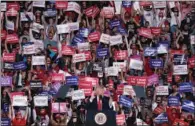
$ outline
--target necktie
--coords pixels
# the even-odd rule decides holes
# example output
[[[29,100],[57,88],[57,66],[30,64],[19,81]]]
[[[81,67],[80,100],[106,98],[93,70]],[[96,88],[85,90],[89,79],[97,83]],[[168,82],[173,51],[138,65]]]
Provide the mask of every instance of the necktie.
[[[102,102],[99,98],[98,103],[98,110],[101,111],[102,109]]]

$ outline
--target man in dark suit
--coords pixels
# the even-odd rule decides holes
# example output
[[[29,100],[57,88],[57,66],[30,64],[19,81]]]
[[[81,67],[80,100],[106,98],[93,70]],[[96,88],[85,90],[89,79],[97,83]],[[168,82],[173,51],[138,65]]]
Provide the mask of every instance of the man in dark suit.
[[[100,86],[96,88],[96,89],[92,94],[89,100],[89,102],[87,106],[87,109],[90,110],[100,110],[98,111],[105,110],[113,110],[112,102],[112,98],[111,97],[107,97],[103,96],[104,94],[104,88]]]

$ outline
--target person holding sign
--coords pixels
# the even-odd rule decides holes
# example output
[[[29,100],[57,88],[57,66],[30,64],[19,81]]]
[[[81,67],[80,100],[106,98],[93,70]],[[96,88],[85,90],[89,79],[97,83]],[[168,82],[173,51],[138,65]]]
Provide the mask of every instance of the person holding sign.
[[[15,111],[12,105],[12,126],[26,126],[27,122],[26,123],[27,119],[28,111],[26,110],[28,110],[26,106],[26,109],[25,114],[23,117],[21,112],[19,109],[15,114]]]

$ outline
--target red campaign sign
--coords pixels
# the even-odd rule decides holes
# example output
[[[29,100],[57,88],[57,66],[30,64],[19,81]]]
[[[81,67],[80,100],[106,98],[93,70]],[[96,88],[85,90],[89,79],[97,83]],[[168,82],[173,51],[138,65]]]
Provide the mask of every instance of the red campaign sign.
[[[151,27],[151,33],[154,35],[160,35],[161,31],[161,28],[157,27]]]
[[[93,12],[92,17],[94,17],[94,18],[100,13],[100,9],[96,6],[93,7]]]
[[[8,16],[17,16],[18,11],[13,8],[12,8],[10,9],[6,12],[7,17]]]
[[[128,56],[127,50],[121,50],[119,51],[115,51],[114,56],[115,59],[118,60],[125,60],[129,57]]]
[[[3,60],[6,62],[15,62],[15,57],[16,59],[15,54],[16,53],[4,53],[3,56]]]
[[[116,115],[116,119],[117,125],[123,125],[125,122],[125,115],[123,114],[119,114],[121,115]]]
[[[51,77],[51,81],[54,82],[60,82],[65,80],[64,74],[60,73],[52,73]]]
[[[100,34],[101,36],[100,32],[92,32],[94,33],[90,33],[88,37],[88,41],[90,42],[99,41],[100,39]]]
[[[182,50],[171,50],[171,54],[173,55],[178,54],[184,54],[184,51]]]
[[[65,55],[74,55],[75,54],[75,50],[73,48],[66,45],[62,45],[62,54]]]
[[[188,61],[188,68],[194,68],[195,66],[195,57],[191,57],[193,58],[189,58]]]
[[[129,76],[127,79],[128,84],[132,85],[136,85],[136,78],[137,80],[136,76]]]
[[[10,95],[11,102],[12,101],[14,96],[24,96],[25,95],[24,92],[11,92]]]
[[[114,15],[114,8],[112,7],[104,7],[103,10],[103,14],[105,18],[112,18]]]
[[[95,77],[81,76],[79,76],[79,85],[81,83],[82,84],[87,82],[87,86],[88,85],[92,84],[92,86],[95,86],[99,85],[99,79]],[[89,82],[89,83],[88,84],[88,82]]]
[[[83,89],[84,91],[85,96],[91,96],[92,92],[92,87],[79,87],[79,89]]]
[[[189,124],[183,120],[181,119],[176,118],[174,121],[173,126],[178,126],[179,123],[179,126],[189,126]]]
[[[139,35],[144,37],[152,39],[153,37],[152,32],[151,34],[151,29],[147,28],[143,28],[139,29]]]
[[[164,112],[164,108],[160,106],[161,107],[156,107],[153,112],[158,115]]]
[[[142,75],[142,77],[138,76],[136,78],[136,86],[140,86],[145,87],[145,86],[147,83],[147,77],[143,77]]]
[[[140,6],[148,6],[152,5],[152,2],[148,1],[140,1]]]
[[[8,44],[9,43],[14,44],[19,42],[19,40],[17,34],[13,33],[15,34],[7,34],[6,39]]]
[[[92,17],[93,13],[93,11],[94,7],[92,6],[88,8],[84,11],[84,12],[86,16],[91,17]]]
[[[125,85],[121,84],[117,86],[117,93],[118,95],[122,95],[123,94],[123,90],[124,86]]]
[[[170,76],[169,74],[167,77],[167,82],[172,83],[172,75]]]
[[[12,9],[16,10],[16,11],[20,10],[20,7],[18,3],[7,3],[7,10]]]
[[[68,1],[56,1],[56,5],[55,3],[57,9],[67,9],[68,3]]]
[[[6,39],[6,30],[1,30],[1,39],[4,40]]]
[[[92,57],[91,56],[91,51],[83,51],[85,52],[81,52],[85,54],[86,60],[86,61],[90,61]]]

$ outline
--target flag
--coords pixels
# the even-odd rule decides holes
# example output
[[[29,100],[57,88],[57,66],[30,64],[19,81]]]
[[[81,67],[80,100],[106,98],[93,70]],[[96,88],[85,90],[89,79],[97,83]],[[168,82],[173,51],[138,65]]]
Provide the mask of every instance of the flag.
[[[188,112],[193,113],[195,112],[195,107],[194,102],[188,100],[184,100],[186,101],[183,101],[182,108],[182,110],[184,110]]]

